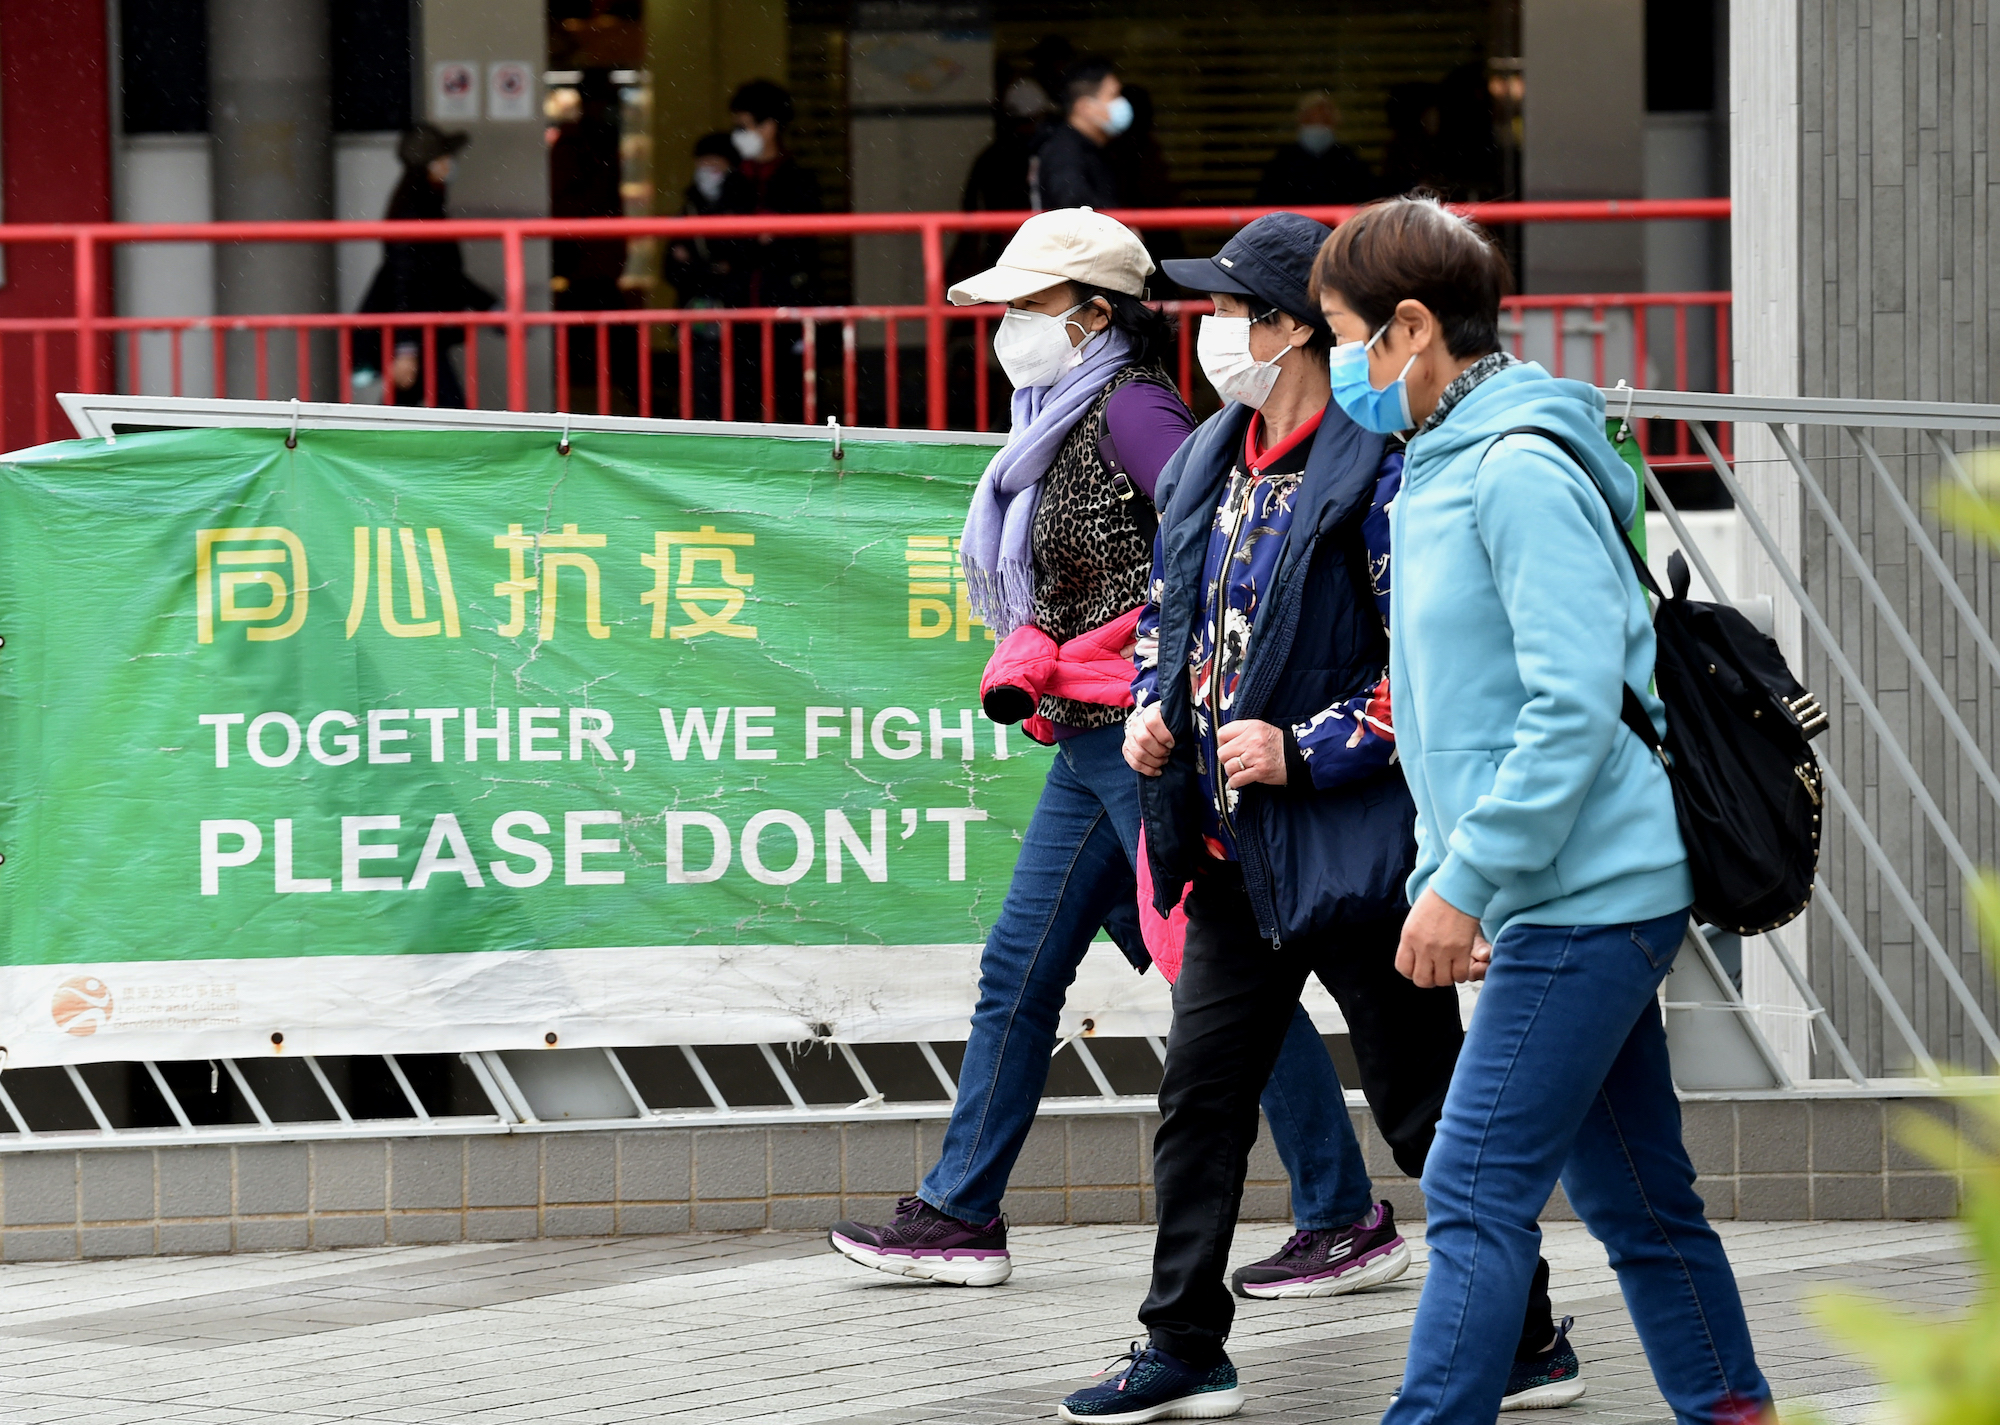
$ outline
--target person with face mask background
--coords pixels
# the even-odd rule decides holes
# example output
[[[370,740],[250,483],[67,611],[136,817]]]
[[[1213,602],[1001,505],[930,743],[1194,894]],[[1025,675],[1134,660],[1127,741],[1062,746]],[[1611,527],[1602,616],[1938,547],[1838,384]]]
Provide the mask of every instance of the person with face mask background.
[[[1006,303],[993,346],[1014,386],[1012,431],[976,490],[960,548],[974,608],[999,638],[981,698],[995,721],[1016,722],[1057,750],[1004,902],[982,953],[979,996],[938,1161],[889,1224],[836,1223],[829,1245],[854,1261],[888,1272],[963,1285],[995,1286],[1012,1272],[1000,1202],[1043,1091],[1067,986],[1101,926],[1139,970],[1148,967],[1136,906],[1137,781],[1120,754],[1130,686],[1129,648],[1151,568],[1154,481],[1194,422],[1163,368],[1175,337],[1169,320],[1143,301],[1153,263],[1132,231],[1096,212],[1074,209],[1041,214],[1022,226],[994,267],[950,289],[954,304]],[[1292,1015],[1265,1108],[1294,1185],[1293,1208],[1303,1229],[1345,1222],[1362,1209],[1338,1196],[1367,1188],[1336,1074],[1309,1017]],[[1273,1282],[1273,1295],[1327,1295],[1366,1284],[1359,1274]]]
[[[1130,197],[1119,190],[1117,172],[1105,150],[1112,140],[1132,128],[1134,113],[1131,101],[1123,95],[1120,79],[1111,60],[1097,56],[1076,62],[1067,74],[1063,88],[1063,120],[1045,135],[1030,167],[1031,201],[1037,210],[1089,207],[1101,210],[1126,204]]]
[[[1204,372],[1226,404],[1187,441],[1160,477],[1161,518],[1150,599],[1138,626],[1135,709],[1127,723],[1125,758],[1138,773],[1155,909],[1164,916],[1192,884],[1153,1154],[1158,1227],[1150,1293],[1139,1313],[1151,1336],[1116,1377],[1070,1395],[1059,1408],[1068,1421],[1233,1415],[1244,1396],[1224,1346],[1234,1313],[1223,1279],[1257,1123],[1258,1098],[1274,1073],[1276,1028],[1296,1013],[1305,978],[1315,973],[1341,1006],[1371,1111],[1400,1168],[1421,1174],[1463,1037],[1453,988],[1418,988],[1395,969],[1405,878],[1416,859],[1413,805],[1400,773],[1389,696],[1390,509],[1401,488],[1403,454],[1330,403],[1330,330],[1309,290],[1313,260],[1332,231],[1297,213],[1276,212],[1244,227],[1215,257],[1166,263],[1169,278],[1213,299],[1196,341]],[[1258,1279],[1306,1278],[1392,1252],[1398,1239],[1388,1203],[1376,1203],[1357,1150],[1349,1187],[1352,1215],[1327,1232],[1297,1234],[1276,1256],[1234,1273],[1237,1295],[1257,1295]],[[1520,1337],[1538,1351],[1555,1332],[1545,1289],[1533,1292]],[[1561,1391],[1521,1391],[1512,1408],[1566,1403]]]
[[[1281,146],[1267,163],[1253,196],[1255,204],[1292,208],[1366,203],[1384,192],[1378,177],[1358,155],[1337,141],[1339,112],[1328,92],[1320,90],[1303,95],[1296,108],[1296,139]]]
[[[744,305],[746,241],[732,238],[675,238],[667,247],[662,273],[672,285],[683,308],[724,308]],[[694,146],[694,172],[684,195],[683,217],[717,216],[750,212],[750,195],[737,167],[738,151],[728,131],[705,134]],[[698,419],[714,419],[720,416],[720,326],[710,323],[686,327],[694,358],[693,409],[685,414]]]

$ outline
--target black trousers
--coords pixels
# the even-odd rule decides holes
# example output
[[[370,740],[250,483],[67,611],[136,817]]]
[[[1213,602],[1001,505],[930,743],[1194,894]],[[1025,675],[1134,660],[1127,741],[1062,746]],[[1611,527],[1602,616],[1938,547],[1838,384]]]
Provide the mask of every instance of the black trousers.
[[[1139,1314],[1157,1346],[1199,1370],[1219,1361],[1235,1312],[1224,1278],[1258,1120],[1258,1104],[1307,976],[1315,973],[1342,1009],[1360,1072],[1360,1086],[1398,1166],[1413,1178],[1422,1172],[1463,1037],[1454,988],[1420,989],[1394,969],[1403,916],[1276,949],[1259,934],[1238,866],[1231,862],[1204,867],[1187,902],[1188,929],[1159,1101],[1162,1118],[1153,1149],[1158,1225],[1151,1290]],[[1531,1296],[1520,1349],[1524,1353],[1543,1349],[1554,1332],[1544,1263]]]

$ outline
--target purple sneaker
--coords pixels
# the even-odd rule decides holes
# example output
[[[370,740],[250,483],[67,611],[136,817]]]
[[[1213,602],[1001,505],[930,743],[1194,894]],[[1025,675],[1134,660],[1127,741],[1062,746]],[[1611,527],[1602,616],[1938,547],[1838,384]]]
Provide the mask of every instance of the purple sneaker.
[[[1337,1296],[1372,1288],[1401,1276],[1412,1258],[1404,1238],[1396,1231],[1390,1204],[1380,1201],[1364,1218],[1343,1228],[1299,1231],[1274,1256],[1238,1269],[1231,1277],[1232,1288],[1238,1296],[1269,1299]]]
[[[966,1286],[994,1286],[1005,1282],[1011,1273],[1004,1216],[981,1226],[955,1219],[913,1195],[899,1199],[895,1218],[885,1226],[872,1226],[850,1221],[837,1222],[829,1233],[829,1243],[837,1252],[858,1263],[888,1273]]]

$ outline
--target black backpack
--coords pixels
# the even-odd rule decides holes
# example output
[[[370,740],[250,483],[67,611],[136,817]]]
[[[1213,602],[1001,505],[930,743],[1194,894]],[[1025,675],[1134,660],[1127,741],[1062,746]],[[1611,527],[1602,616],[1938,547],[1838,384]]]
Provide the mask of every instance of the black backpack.
[[[1656,691],[1665,706],[1668,729],[1663,745],[1634,689],[1623,688],[1622,720],[1667,768],[1694,887],[1696,918],[1737,934],[1760,934],[1798,917],[1810,900],[1819,852],[1822,792],[1821,769],[1809,742],[1830,725],[1818,702],[1792,675],[1778,646],[1733,606],[1691,600],[1689,564],[1678,550],[1668,560],[1672,598],[1665,596],[1628,536],[1623,538],[1637,577],[1655,599]],[[1589,467],[1564,438],[1541,428],[1523,427],[1503,433],[1537,435],[1558,446],[1590,480]]]

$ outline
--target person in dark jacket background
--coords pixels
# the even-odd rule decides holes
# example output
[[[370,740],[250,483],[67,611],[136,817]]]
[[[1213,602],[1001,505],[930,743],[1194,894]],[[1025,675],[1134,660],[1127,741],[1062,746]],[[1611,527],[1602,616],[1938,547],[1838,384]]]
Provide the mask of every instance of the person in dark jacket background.
[[[1050,130],[1037,151],[1031,174],[1034,207],[1039,211],[1088,206],[1100,211],[1119,206],[1125,196],[1119,192],[1116,171],[1104,150],[1111,140],[1131,129],[1134,109],[1123,93],[1120,79],[1111,60],[1096,56],[1080,61],[1070,69],[1063,87],[1063,121]]]
[[[1381,194],[1380,180],[1352,150],[1337,141],[1338,111],[1327,91],[1307,93],[1298,103],[1296,138],[1278,149],[1265,168],[1253,197],[1256,204],[1280,207],[1301,207],[1366,203]]]
[[[819,178],[784,149],[784,134],[796,112],[789,91],[769,79],[755,79],[737,88],[729,103],[736,129],[729,136],[740,159],[739,170],[747,212],[765,214],[809,214],[823,211]],[[746,256],[744,303],[751,306],[807,305],[817,300],[819,277],[819,245],[816,237],[760,237]]]
[[[668,245],[663,273],[673,285],[682,308],[724,308],[744,305],[746,241],[739,238],[677,238]],[[704,135],[694,146],[694,175],[684,195],[683,216],[692,217],[720,216],[751,211],[746,182],[737,169],[737,151],[729,133],[720,131]],[[720,382],[721,369],[719,324],[705,323],[684,328],[694,359],[693,410],[682,413],[698,419],[718,419],[721,407]]]
[[[441,313],[492,310],[499,304],[495,294],[466,276],[458,242],[385,242],[383,262],[357,309],[363,313]],[[397,149],[404,169],[384,216],[388,220],[437,220],[446,216],[445,197],[457,155],[469,141],[469,136],[422,123],[404,134]],[[393,351],[387,364],[387,398],[399,405],[425,405],[424,332],[419,326],[395,329]],[[465,404],[464,388],[448,354],[466,340],[464,326],[439,326],[434,338],[436,406],[461,409]],[[352,353],[357,376],[383,370],[380,331],[363,328],[355,333]]]

